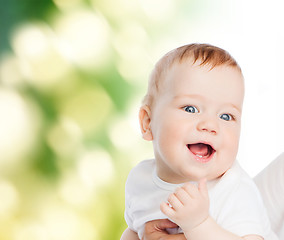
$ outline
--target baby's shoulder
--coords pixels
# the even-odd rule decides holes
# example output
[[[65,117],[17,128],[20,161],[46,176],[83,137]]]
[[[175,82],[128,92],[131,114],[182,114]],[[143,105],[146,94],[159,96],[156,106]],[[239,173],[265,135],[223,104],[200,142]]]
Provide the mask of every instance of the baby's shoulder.
[[[154,159],[150,159],[148,160],[144,160],[140,162],[134,167],[131,170],[129,174],[129,178],[130,176],[134,177],[138,175],[137,174],[140,176],[141,175],[147,175],[152,174],[152,172],[155,167],[155,161]]]
[[[130,187],[134,185],[137,187],[136,188],[140,185],[151,184],[152,180],[152,175],[155,168],[155,160],[153,159],[149,159],[151,160],[145,160],[139,163],[134,167],[131,170],[128,176],[126,183],[126,188],[132,188]]]

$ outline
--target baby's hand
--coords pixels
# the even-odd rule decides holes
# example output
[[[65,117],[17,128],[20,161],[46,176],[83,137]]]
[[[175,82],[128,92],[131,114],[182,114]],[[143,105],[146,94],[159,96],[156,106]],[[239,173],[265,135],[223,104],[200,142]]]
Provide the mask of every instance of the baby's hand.
[[[163,202],[160,207],[162,212],[172,220],[178,225],[179,225],[184,232],[188,232],[203,222],[208,218],[209,214],[209,200],[207,187],[206,183],[206,179],[204,179],[199,182],[198,187],[189,183],[184,184],[181,188],[178,188],[172,195],[171,193],[168,199],[168,203]]]

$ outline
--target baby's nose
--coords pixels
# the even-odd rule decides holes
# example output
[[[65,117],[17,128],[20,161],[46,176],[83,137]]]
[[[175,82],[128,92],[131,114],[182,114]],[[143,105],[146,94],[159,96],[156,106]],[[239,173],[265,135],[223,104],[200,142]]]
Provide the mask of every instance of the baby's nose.
[[[201,119],[197,125],[197,128],[199,131],[206,132],[216,135],[218,132],[218,124],[216,120],[212,118],[204,118],[202,119]]]

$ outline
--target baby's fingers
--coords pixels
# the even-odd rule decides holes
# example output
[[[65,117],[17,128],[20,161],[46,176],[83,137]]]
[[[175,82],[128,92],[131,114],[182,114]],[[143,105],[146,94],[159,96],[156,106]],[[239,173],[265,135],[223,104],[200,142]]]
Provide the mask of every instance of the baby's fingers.
[[[199,192],[197,186],[194,185],[190,183],[185,183],[182,188],[184,189],[191,198],[196,198],[199,194]]]
[[[175,194],[176,198],[180,201],[182,205],[185,205],[190,201],[191,197],[186,190],[182,187],[181,188],[177,188],[174,194]]]
[[[183,206],[182,204],[175,194],[170,194],[168,198],[168,202],[166,204],[165,202],[161,203],[160,208],[163,213],[169,217],[171,216]]]
[[[164,214],[170,218],[170,217],[174,215],[175,211],[174,210],[169,204],[170,203],[162,202],[160,205],[160,209]]]
[[[207,180],[205,179],[201,179],[203,180],[200,180],[198,187],[199,190],[203,196],[203,197],[208,198],[208,193],[207,184]]]
[[[179,198],[178,198],[176,194],[172,193],[174,194],[170,194],[168,198],[168,202],[174,210],[176,210],[180,209],[183,205]]]

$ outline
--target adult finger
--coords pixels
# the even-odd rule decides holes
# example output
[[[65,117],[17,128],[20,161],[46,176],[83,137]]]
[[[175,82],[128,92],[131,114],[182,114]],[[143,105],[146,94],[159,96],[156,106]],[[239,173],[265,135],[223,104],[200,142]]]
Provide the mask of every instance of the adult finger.
[[[173,228],[177,227],[177,225],[168,219],[156,219],[158,220],[153,220],[146,223],[145,227],[145,231],[147,229],[155,229],[164,230],[168,228]]]

